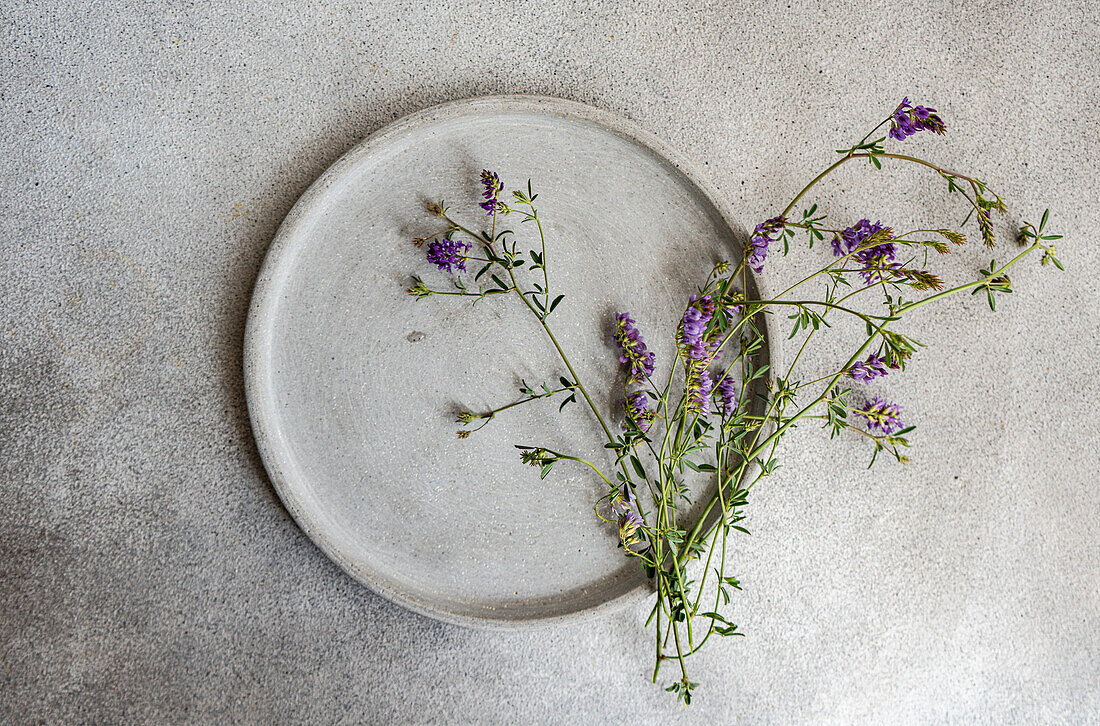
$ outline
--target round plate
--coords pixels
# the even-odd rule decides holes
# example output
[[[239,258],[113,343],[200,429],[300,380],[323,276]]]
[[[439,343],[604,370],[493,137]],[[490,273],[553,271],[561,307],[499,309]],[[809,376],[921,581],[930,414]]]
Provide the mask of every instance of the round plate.
[[[450,277],[429,265],[411,239],[440,232],[439,220],[424,213],[424,201],[446,199],[455,218],[479,229],[489,222],[478,206],[480,169],[498,171],[507,191],[533,185],[546,236],[551,293],[567,296],[549,320],[580,376],[614,427],[622,423],[623,371],[611,338],[614,312],[630,310],[657,356],[658,375],[667,375],[677,322],[688,297],[719,259],[739,259],[740,248],[717,196],[668,146],[625,119],[579,104],[538,96],[476,98],[428,109],[386,126],[342,157],[298,200],[272,244],[255,287],[246,333],[244,360],[247,400],[257,444],[271,479],[290,513],[320,548],[352,576],[386,597],[423,614],[466,625],[516,625],[570,619],[644,596],[649,587],[637,563],[622,556],[615,527],[599,521],[592,506],[607,488],[587,467],[562,461],[546,479],[521,462],[514,444],[537,445],[587,458],[610,472],[612,463],[602,432],[582,401],[557,414],[561,395],[506,411],[468,439],[456,438],[455,412],[489,410],[519,398],[519,383],[554,385],[566,370],[536,321],[515,296],[494,296],[474,305],[456,296],[436,296],[418,302],[404,292],[415,273],[434,289],[452,290]],[[515,231],[523,250],[538,247],[537,229],[512,217],[500,221]]]

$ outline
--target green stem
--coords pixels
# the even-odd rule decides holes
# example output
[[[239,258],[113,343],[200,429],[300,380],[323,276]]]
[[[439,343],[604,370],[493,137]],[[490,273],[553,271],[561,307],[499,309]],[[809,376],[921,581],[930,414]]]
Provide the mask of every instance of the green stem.
[[[786,217],[802,197],[812,188],[829,174],[854,157],[854,152],[850,151],[837,161],[831,165],[812,180],[797,194],[779,216]]]
[[[538,399],[547,398],[558,393],[570,390],[569,388],[562,387],[552,391],[538,395],[534,395],[508,404],[487,412],[474,415],[478,418],[488,418],[493,416],[498,413]]]
[[[609,442],[614,442],[614,438],[609,427],[585,387],[580,380],[572,364],[544,318],[522,292],[518,288],[513,271],[509,268],[508,272],[513,285],[513,289],[536,318],[550,339],[566,367],[569,371],[576,386],[581,392],[604,432]]]

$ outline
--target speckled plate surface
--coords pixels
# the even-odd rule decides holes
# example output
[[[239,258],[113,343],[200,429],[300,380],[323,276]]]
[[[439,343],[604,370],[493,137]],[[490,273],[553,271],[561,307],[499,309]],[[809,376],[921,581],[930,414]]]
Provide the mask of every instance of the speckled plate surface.
[[[658,373],[672,360],[672,334],[687,297],[718,259],[735,259],[739,249],[718,195],[669,147],[627,120],[580,104],[541,97],[486,97],[432,108],[390,124],[347,153],[304,194],[280,228],[257,280],[245,338],[245,387],[255,436],[270,477],[290,513],[320,548],[357,580],[398,603],[433,617],[468,625],[520,625],[573,619],[632,601],[649,591],[638,566],[621,556],[615,531],[592,514],[603,484],[585,468],[560,464],[546,480],[521,462],[513,444],[537,444],[609,464],[600,429],[582,403],[557,414],[557,402],[537,401],[505,414],[465,441],[455,437],[454,413],[461,408],[485,410],[516,399],[518,380],[554,382],[565,370],[532,317],[514,298],[494,297],[474,307],[453,296],[416,301],[404,293],[414,273],[439,290],[449,287],[447,276],[428,265],[410,239],[438,232],[438,221],[423,213],[424,201],[444,199],[468,226],[485,224],[477,203],[479,170],[497,169],[508,190],[533,183],[546,229],[552,289],[567,294],[551,321],[584,382],[616,423],[621,419],[622,373],[610,337],[613,312],[630,310],[658,356]],[[536,230],[510,224],[531,247]]]

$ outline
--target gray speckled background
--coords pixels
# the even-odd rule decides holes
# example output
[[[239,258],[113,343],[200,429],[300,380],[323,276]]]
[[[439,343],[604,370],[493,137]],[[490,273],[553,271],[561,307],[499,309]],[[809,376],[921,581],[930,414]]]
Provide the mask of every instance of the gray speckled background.
[[[209,7],[8,2],[1,11],[0,268],[0,720],[7,722],[337,722],[402,723],[836,722],[1081,723],[1100,714],[1100,472],[1097,453],[1100,302],[1091,287],[1097,265],[1100,26],[1082,4],[1000,2],[747,5],[548,2],[481,6],[449,0],[430,10],[419,4],[226,3]],[[278,224],[307,184],[360,138],[394,118],[443,100],[504,91],[541,93],[579,100],[628,116],[683,150],[728,194],[746,227],[773,213],[831,153],[904,95],[940,108],[952,131],[945,139],[915,137],[911,148],[990,179],[1013,206],[1007,225],[1050,206],[1062,231],[1064,275],[1028,263],[1013,276],[1019,291],[990,314],[978,297],[926,312],[909,329],[931,347],[884,387],[918,425],[912,463],[864,469],[868,451],[855,440],[828,441],[811,426],[789,439],[784,469],[751,500],[752,538],[740,538],[734,552],[745,588],[734,613],[748,637],[719,644],[697,662],[697,703],[684,713],[645,679],[651,644],[640,628],[644,611],[538,633],[481,633],[424,620],[370,594],[329,563],[287,517],[265,477],[251,437],[242,395],[241,338],[253,277]],[[958,210],[926,176],[905,169],[878,176],[852,165],[823,188],[818,200],[838,218],[931,221]],[[974,245],[941,264],[946,278],[958,279],[989,259]],[[802,252],[773,267],[765,284],[778,285],[811,268],[813,255]]]

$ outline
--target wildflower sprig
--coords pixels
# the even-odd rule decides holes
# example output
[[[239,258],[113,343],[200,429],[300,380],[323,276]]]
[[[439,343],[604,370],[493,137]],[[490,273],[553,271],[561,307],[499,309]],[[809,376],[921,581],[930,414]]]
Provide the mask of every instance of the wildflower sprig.
[[[780,469],[779,442],[800,423],[817,420],[832,438],[850,435],[870,445],[872,466],[882,452],[903,463],[914,427],[905,423],[900,405],[865,388],[891,382],[924,346],[899,328],[919,309],[963,292],[986,293],[991,310],[996,296],[1013,291],[1009,270],[1032,253],[1041,253],[1041,263],[1062,269],[1045,212],[1038,225],[1025,223],[1016,237],[1023,249],[1002,265],[992,261],[972,279],[950,287],[928,264],[968,242],[962,228],[973,217],[984,245],[996,245],[992,211],[1005,212],[1006,204],[983,180],[892,149],[920,131],[943,136],[947,127],[936,110],[905,100],[796,194],[784,209],[754,227],[739,260],[713,262],[703,282],[676,313],[675,356],[659,362],[634,317],[624,310],[609,321],[622,373],[622,389],[609,412],[597,406],[553,331],[551,315],[566,297],[552,292],[547,238],[532,183],[507,195],[499,175],[487,170],[481,173],[482,198],[474,215],[486,225],[461,222],[444,202],[428,204],[428,213],[444,222],[443,232],[414,240],[429,262],[450,276],[452,290],[428,285],[415,276],[407,292],[418,300],[439,295],[470,297],[473,303],[498,294],[516,300],[535,318],[566,370],[556,386],[519,384],[520,398],[486,412],[460,411],[456,418],[464,438],[512,408],[559,396],[559,407],[584,400],[605,436],[603,460],[594,461],[535,445],[517,444],[522,462],[536,468],[546,480],[563,461],[589,469],[607,488],[593,505],[598,518],[617,529],[622,554],[636,560],[653,584],[654,601],[645,625],[653,628],[654,683],[669,662],[678,670],[666,689],[687,706],[698,684],[689,677],[690,660],[711,638],[743,635],[727,610],[742,585],[730,572],[727,542],[731,534],[748,534],[745,511],[754,486]],[[815,202],[793,216],[794,208],[832,172],[856,158],[869,161],[873,173],[906,162],[935,172],[968,207],[961,224],[909,230],[866,218],[833,224]],[[796,247],[799,229],[819,262],[818,269],[766,300],[749,297],[748,273],[766,270],[769,250],[782,240],[784,256]],[[819,371],[808,372],[805,353],[821,335],[841,336],[852,327],[834,324],[845,318],[863,331],[848,353]],[[762,360],[767,347],[765,316],[785,315],[797,352],[782,370]],[[686,509],[702,486],[701,515],[689,518]],[[532,231],[523,244],[504,219]],[[813,250],[815,242],[827,242],[825,253]]]

